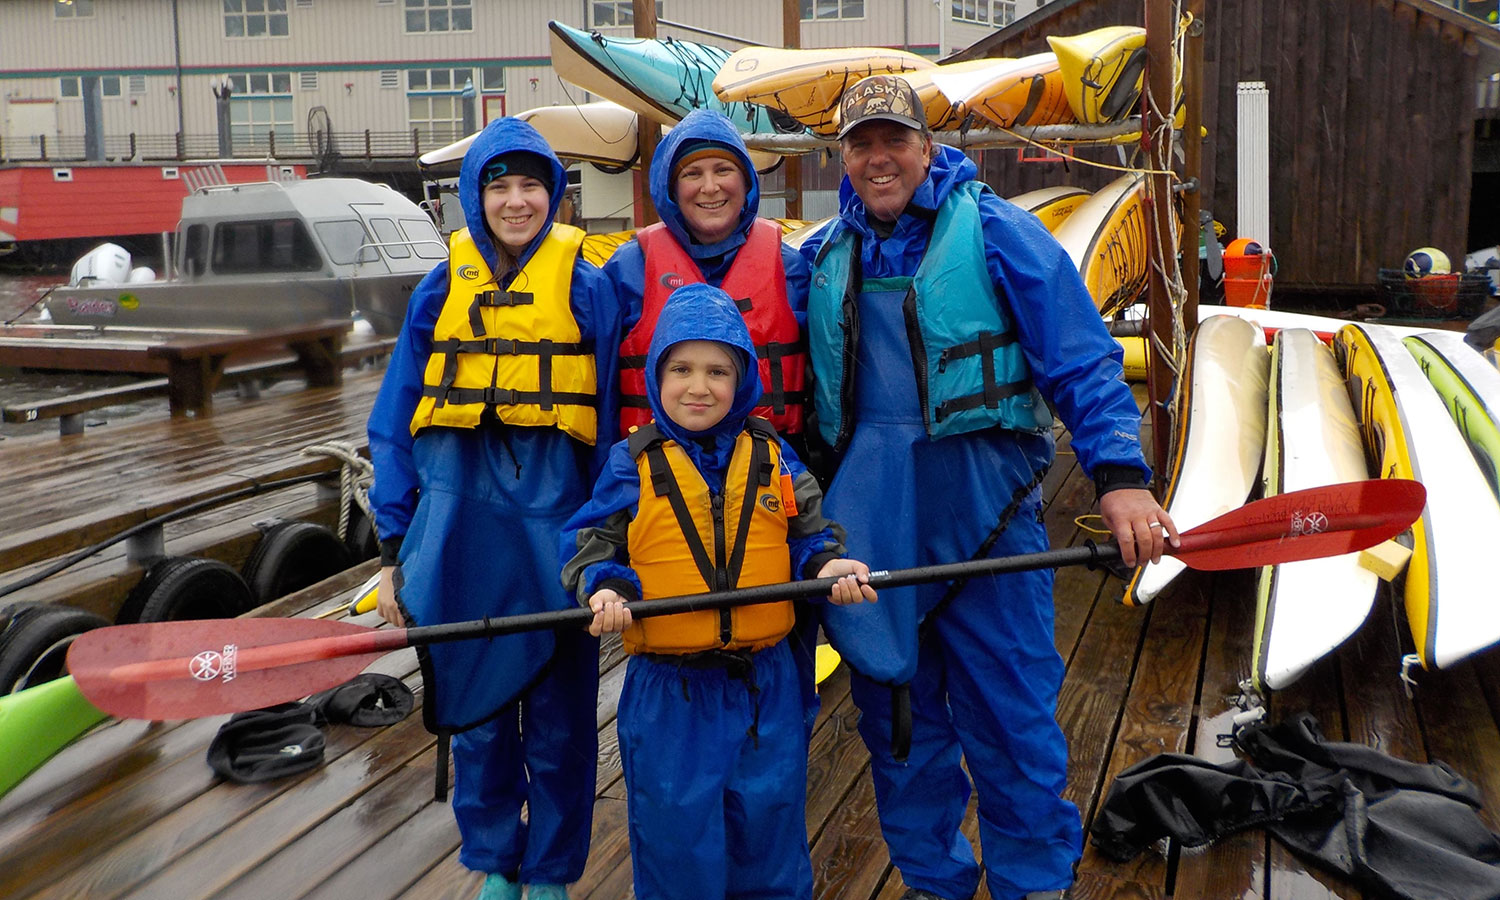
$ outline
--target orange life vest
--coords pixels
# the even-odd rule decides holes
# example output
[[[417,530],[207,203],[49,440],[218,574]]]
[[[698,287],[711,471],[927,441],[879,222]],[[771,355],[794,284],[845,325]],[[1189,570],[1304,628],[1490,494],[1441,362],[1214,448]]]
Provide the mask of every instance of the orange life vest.
[[[725,477],[723,494],[714,496],[689,456],[650,424],[631,434],[629,447],[638,464],[641,488],[637,512],[628,529],[627,544],[631,566],[641,579],[644,600],[787,581],[791,578],[787,504],[782,495],[780,447],[773,429],[765,421],[752,418],[738,438]],[[761,649],[781,641],[792,629],[796,613],[790,600],[722,610],[697,611],[635,620],[622,634],[627,653],[683,654],[714,649]]]

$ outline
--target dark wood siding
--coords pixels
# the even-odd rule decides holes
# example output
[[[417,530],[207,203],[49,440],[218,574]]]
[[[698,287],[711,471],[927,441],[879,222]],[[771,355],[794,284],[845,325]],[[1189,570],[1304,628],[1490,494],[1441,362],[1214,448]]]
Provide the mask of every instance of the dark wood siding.
[[[1265,236],[1279,260],[1279,286],[1327,288],[1374,284],[1380,267],[1397,267],[1412,248],[1431,245],[1460,260],[1467,249],[1481,37],[1454,12],[1407,0],[1352,0],[1293,4],[1274,0],[1221,0],[1207,4],[1203,78],[1203,205],[1236,237],[1236,83],[1264,80],[1270,92],[1271,235]],[[1077,34],[1110,24],[1143,24],[1141,0],[1062,0],[968,50],[962,57],[1015,56],[1046,51],[1046,34]],[[1003,197],[1064,182],[1096,190],[1118,174],[1086,165],[1020,162],[1015,150],[991,149],[977,153],[984,177]],[[1115,149],[1079,149],[1078,157],[1119,165]]]

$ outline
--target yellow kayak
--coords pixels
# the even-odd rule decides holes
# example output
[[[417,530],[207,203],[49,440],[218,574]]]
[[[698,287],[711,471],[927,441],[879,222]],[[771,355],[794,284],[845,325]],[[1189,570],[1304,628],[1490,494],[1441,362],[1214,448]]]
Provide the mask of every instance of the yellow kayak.
[[[789,49],[769,47],[747,47],[734,52],[721,66],[711,85],[714,93],[721,102],[758,104],[785,113],[817,133],[827,136],[835,133],[834,114],[844,90],[870,74],[897,73],[935,68],[935,64],[912,53],[887,48],[865,47],[814,49]]]
[[[1111,26],[1075,36],[1048,36],[1047,42],[1057,56],[1063,86],[1069,106],[1080,123],[1098,124],[1120,121],[1134,112],[1139,100],[1146,61],[1146,32],[1144,28],[1129,26]]]
[[[1090,192],[1081,188],[1066,186],[1060,186],[1039,189],[1006,199],[1011,203],[1037,216],[1051,233],[1055,234],[1064,221],[1091,196]]]
[[[964,71],[935,73],[932,79],[963,116],[974,113],[995,124],[1005,128],[1072,123],[1075,119],[1067,101],[1056,54],[1049,52],[1012,60],[989,60],[989,65]]]

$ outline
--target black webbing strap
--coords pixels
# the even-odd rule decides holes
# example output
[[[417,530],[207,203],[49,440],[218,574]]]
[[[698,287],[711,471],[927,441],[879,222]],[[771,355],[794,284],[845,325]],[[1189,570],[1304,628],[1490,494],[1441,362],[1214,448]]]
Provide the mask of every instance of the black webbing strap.
[[[468,311],[468,316],[472,331],[478,337],[487,334],[480,313],[481,308],[487,308],[528,305],[534,303],[534,294],[530,292],[520,292],[493,290],[488,290],[475,293]]]
[[[434,800],[440,803],[446,802],[448,793],[449,777],[448,770],[451,747],[451,732],[446,730],[439,730],[436,735],[437,739],[435,767]]]
[[[986,384],[981,391],[947,400],[940,404],[935,413],[936,420],[940,422],[950,415],[983,406],[992,409],[997,408],[1000,401],[1029,391],[1033,385],[1030,379],[1000,385],[992,383],[993,369],[992,363],[988,368]]]
[[[989,355],[995,350],[1016,342],[1017,338],[1013,331],[1005,332],[982,332],[973,340],[954,345],[943,350],[939,355],[938,366],[939,372],[945,371],[947,362],[983,353]]]
[[[685,499],[666,458],[661,440],[648,442],[644,450],[647,459],[654,492],[657,497],[665,496],[677,520],[685,540],[706,585],[715,586],[715,567],[709,556],[698,532],[697,527],[686,505]]]
[[[483,388],[450,388],[445,390],[440,386],[425,386],[422,395],[435,397],[456,404],[466,404],[481,403],[494,406],[513,405],[541,405],[545,399],[555,405],[592,405],[595,401],[595,395],[589,393],[548,391],[545,395],[542,391],[523,391],[492,386]]]
[[[784,382],[783,360],[787,355],[806,354],[808,347],[805,335],[799,335],[798,339],[790,344],[772,341],[755,347],[757,358],[768,360],[771,384],[762,399],[767,402],[777,414],[784,413],[789,401],[801,404],[806,402],[806,391],[795,392],[797,396],[789,397]]]
[[[593,352],[593,341],[561,342],[547,340],[535,341],[523,341],[495,338],[485,338],[467,341],[456,339],[434,342],[432,350],[450,355],[465,353],[498,356],[539,355],[545,353],[551,355],[587,355]]]
[[[913,726],[909,683],[891,686],[892,696],[892,738],[891,751],[894,760],[899,763],[906,762],[910,750]]]
[[[751,311],[753,308],[753,303],[751,298],[745,297],[747,298],[739,298],[734,301],[738,309],[742,314]]]
[[[622,395],[619,399],[622,407],[629,408],[649,409],[650,405],[647,397],[635,395]]]
[[[618,358],[621,369],[644,369],[647,359],[647,355],[622,355]]]
[[[559,342],[544,339],[539,341],[523,341],[495,338],[473,340],[450,339],[434,343],[434,352],[444,354],[444,372],[438,385],[424,385],[422,396],[434,398],[439,407],[451,402],[457,404],[483,403],[493,405],[537,404],[542,410],[552,410],[556,404],[590,405],[596,401],[593,394],[554,391],[552,383],[552,357],[557,356],[578,356],[592,354],[593,341]],[[530,392],[499,388],[493,385],[485,388],[454,388],[460,353],[494,356],[534,356],[538,357],[539,391]]]
[[[729,587],[737,586],[744,559],[748,534],[760,487],[771,485],[771,478],[775,474],[766,433],[753,426],[749,429],[752,440],[751,458],[735,536],[735,545],[728,566]]]
[[[945,348],[939,355],[938,366],[939,373],[945,371],[948,362],[976,355],[980,356],[982,384],[981,391],[947,400],[937,406],[935,420],[941,422],[948,416],[964,411],[981,407],[995,409],[1004,399],[1031,391],[1032,383],[1029,377],[1003,384],[997,383],[994,351],[1015,342],[1015,333],[1009,332],[981,332],[975,339]]]

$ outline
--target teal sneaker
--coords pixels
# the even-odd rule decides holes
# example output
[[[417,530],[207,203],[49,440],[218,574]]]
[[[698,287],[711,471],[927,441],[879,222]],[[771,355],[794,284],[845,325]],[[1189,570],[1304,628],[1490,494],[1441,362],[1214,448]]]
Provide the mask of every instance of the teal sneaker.
[[[522,889],[520,885],[510,881],[500,873],[490,873],[486,878],[476,900],[522,900]]]
[[[526,900],[568,900],[568,896],[564,886],[555,884],[531,884],[526,887]]]

